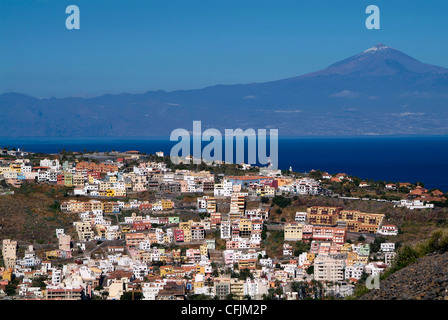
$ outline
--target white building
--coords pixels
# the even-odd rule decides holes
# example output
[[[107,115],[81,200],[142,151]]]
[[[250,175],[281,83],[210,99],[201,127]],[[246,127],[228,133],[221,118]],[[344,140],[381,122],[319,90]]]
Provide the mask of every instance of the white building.
[[[348,279],[353,278],[359,280],[361,277],[364,271],[364,264],[361,263],[350,266],[347,266],[345,269],[345,279]]]
[[[397,226],[393,225],[382,225],[379,231],[378,230],[378,234],[385,235],[398,235],[398,230]]]
[[[214,196],[222,196],[229,197],[232,195],[233,191],[233,186],[232,182],[225,180],[222,183],[214,185]]]
[[[400,207],[405,207],[412,210],[415,209],[423,209],[434,208],[434,204],[426,203],[424,201],[418,200],[414,200],[402,199],[404,200],[400,200],[398,204],[395,206]]]
[[[340,282],[344,280],[344,271],[345,261],[341,259],[335,259],[327,255],[319,254],[314,261],[314,276],[315,280],[320,281],[327,281]]]
[[[307,213],[305,212],[296,212],[295,217],[295,222],[301,223],[305,223],[306,221]]]
[[[221,223],[220,227],[221,239],[230,239],[231,237],[231,222],[228,220],[222,220]]]
[[[381,243],[380,248],[381,251],[384,252],[391,252],[395,251],[395,243],[388,242],[386,243]]]

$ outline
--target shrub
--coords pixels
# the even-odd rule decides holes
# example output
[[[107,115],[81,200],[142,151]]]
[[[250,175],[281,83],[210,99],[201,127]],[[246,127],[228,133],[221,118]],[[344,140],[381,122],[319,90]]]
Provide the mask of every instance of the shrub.
[[[284,208],[291,204],[291,199],[283,197],[284,196],[275,196],[273,199],[273,203],[280,207],[280,208]]]

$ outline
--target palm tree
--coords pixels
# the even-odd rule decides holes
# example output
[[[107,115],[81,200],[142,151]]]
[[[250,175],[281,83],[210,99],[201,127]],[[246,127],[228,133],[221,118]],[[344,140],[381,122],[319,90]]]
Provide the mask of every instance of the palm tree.
[[[106,300],[109,295],[109,292],[107,291],[103,291],[101,294],[103,300]]]
[[[134,286],[133,285],[132,292],[132,300],[134,300],[134,292],[141,292],[139,293],[143,292],[141,290],[141,285],[142,284],[138,283]],[[137,290],[134,289],[136,288]]]

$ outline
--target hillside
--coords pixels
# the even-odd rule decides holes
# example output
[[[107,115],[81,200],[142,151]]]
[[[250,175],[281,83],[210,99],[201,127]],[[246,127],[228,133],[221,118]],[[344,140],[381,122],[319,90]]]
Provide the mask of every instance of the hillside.
[[[360,300],[448,300],[448,252],[441,254],[429,254],[419,259],[414,263],[396,272],[380,283],[380,289],[371,291],[361,297]]]
[[[77,219],[77,215],[73,214],[62,213],[59,208],[59,203],[70,199],[64,196],[65,188],[58,186],[51,186],[44,184],[24,184],[20,189],[16,189],[14,195],[8,195],[0,196],[0,239],[8,238],[18,240],[20,244],[58,243],[55,232],[55,228],[64,228],[68,234],[72,235],[73,230],[72,223]]]

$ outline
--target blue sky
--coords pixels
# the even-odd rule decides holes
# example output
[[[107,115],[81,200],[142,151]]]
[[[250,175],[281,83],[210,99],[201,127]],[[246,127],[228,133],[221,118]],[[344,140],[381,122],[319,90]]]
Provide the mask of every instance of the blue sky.
[[[0,0],[0,92],[19,92],[39,97],[92,96],[108,93],[140,93],[152,90],[171,90],[203,88],[210,85],[261,82],[291,77],[322,69],[337,61],[358,53],[380,42],[400,50],[423,62],[448,67],[448,1],[396,0],[147,0],[103,0]],[[381,13],[381,30],[366,30],[365,25],[365,8],[372,3],[380,7]],[[80,8],[81,30],[66,30],[65,25],[65,8],[73,3]]]

